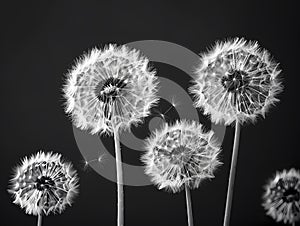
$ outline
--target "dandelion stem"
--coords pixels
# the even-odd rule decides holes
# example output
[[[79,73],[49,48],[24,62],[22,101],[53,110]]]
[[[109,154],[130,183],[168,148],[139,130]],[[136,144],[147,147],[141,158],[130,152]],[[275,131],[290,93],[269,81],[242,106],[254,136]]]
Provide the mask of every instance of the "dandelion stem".
[[[235,128],[235,132],[233,149],[232,156],[230,171],[228,187],[227,194],[226,205],[224,218],[224,222],[223,226],[229,226],[230,216],[232,203],[233,195],[234,184],[236,171],[237,162],[238,152],[239,143],[240,135],[240,125],[238,121],[236,121]]]
[[[117,221],[117,225],[119,226],[123,226],[124,224],[124,200],[123,183],[123,179],[122,162],[120,146],[119,133],[118,129],[114,129],[114,134],[115,152],[116,162],[117,182],[117,188],[118,200]]]
[[[38,214],[38,221],[37,226],[42,226],[42,214]]]
[[[188,221],[188,226],[193,226],[193,219],[192,208],[191,197],[190,190],[187,184],[185,184],[185,188],[186,200],[187,213]]]
[[[294,223],[293,221],[292,226],[295,226],[295,222]]]

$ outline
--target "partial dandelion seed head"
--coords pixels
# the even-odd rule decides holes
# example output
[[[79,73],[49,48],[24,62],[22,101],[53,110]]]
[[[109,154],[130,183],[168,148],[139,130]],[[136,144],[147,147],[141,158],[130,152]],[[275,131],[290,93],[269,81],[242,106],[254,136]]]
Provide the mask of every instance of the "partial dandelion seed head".
[[[209,114],[214,123],[223,123],[226,125],[232,124],[235,120],[242,124],[247,121],[254,121],[260,115],[264,117],[266,113],[272,105],[279,101],[275,96],[282,91],[282,86],[278,76],[281,72],[277,64],[272,59],[268,51],[260,48],[257,42],[246,41],[244,38],[237,38],[223,42],[218,42],[208,53],[201,55],[201,63],[196,70],[196,76],[195,83],[190,90],[195,96],[195,106],[203,109],[205,114]]]
[[[132,124],[136,124],[142,121],[142,119],[150,114],[150,108],[158,102],[156,72],[149,67],[149,60],[138,51],[125,46],[118,46],[110,44],[102,50],[95,48],[83,56],[77,61],[75,66],[69,71],[63,90],[66,101],[66,106],[65,110],[71,117],[74,125],[78,128],[85,130],[89,130],[91,134],[102,133],[112,134],[114,129],[129,129]]]
[[[294,169],[290,169],[289,171],[285,170],[276,173],[275,177],[271,179],[265,187],[265,192],[263,198],[263,206],[267,212],[265,213],[278,222],[282,221],[282,222],[290,224],[300,220],[300,171]]]
[[[51,213],[60,213],[65,209],[67,205],[71,205],[75,196],[78,192],[78,179],[76,171],[73,168],[72,164],[64,161],[63,160],[61,155],[56,153],[40,151],[29,158],[25,157],[20,165],[15,168],[13,175],[10,181],[8,192],[12,195],[14,199],[13,203],[17,204],[29,214],[38,215],[42,214],[47,215]]]
[[[220,151],[220,145],[216,142],[213,131],[205,132],[200,124],[194,121],[185,121],[183,120],[171,125],[166,124],[161,130],[156,130],[146,142],[146,152],[141,158],[145,166],[145,173],[150,176],[153,183],[157,185],[159,189],[165,189],[174,193],[182,190],[186,183],[192,189],[197,188],[202,180],[214,177],[213,173],[216,168],[221,164],[218,159],[218,155]]]

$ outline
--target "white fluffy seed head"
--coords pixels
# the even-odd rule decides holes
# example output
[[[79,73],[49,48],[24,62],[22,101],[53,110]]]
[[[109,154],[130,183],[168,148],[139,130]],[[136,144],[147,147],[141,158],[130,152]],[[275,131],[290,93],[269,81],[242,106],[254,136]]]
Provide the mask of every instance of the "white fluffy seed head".
[[[273,61],[268,51],[260,48],[257,42],[246,41],[244,38],[237,38],[223,42],[217,42],[213,49],[207,53],[201,55],[201,63],[196,70],[196,78],[193,85],[190,89],[191,93],[195,96],[194,106],[204,109],[204,114],[211,114],[211,120],[215,123],[223,123],[226,125],[232,124],[235,120],[242,124],[247,121],[254,122],[258,115],[265,117],[266,113],[272,105],[279,101],[275,96],[282,91],[282,86],[278,76],[281,72],[278,67],[278,64]]]
[[[277,172],[275,176],[266,184],[265,188],[265,192],[263,196],[263,206],[267,212],[265,213],[278,222],[282,221],[285,223],[292,224],[300,220],[300,170],[290,169],[289,171],[285,170],[281,172]]]
[[[95,48],[86,54],[77,61],[75,66],[69,72],[63,90],[64,96],[66,100],[66,113],[70,115],[75,126],[84,130],[89,130],[91,134],[100,133],[112,134],[114,129],[129,129],[132,124],[136,124],[142,121],[142,119],[150,114],[150,108],[158,102],[157,91],[158,84],[155,71],[148,66],[149,60],[141,54],[138,50],[132,49],[124,45],[118,46],[110,44],[102,50]]]
[[[198,188],[201,181],[207,178],[214,178],[213,171],[221,164],[218,159],[218,155],[220,151],[220,146],[214,137],[213,131],[205,132],[203,130],[201,124],[194,121],[187,121],[183,120],[171,125],[166,124],[161,130],[156,130],[146,142],[146,151],[141,159],[145,166],[145,173],[150,176],[153,183],[157,185],[159,189],[165,189],[174,193],[182,190],[186,183],[191,189]]]
[[[13,203],[20,205],[20,207],[25,209],[26,213],[36,215],[43,214],[47,215],[51,213],[60,213],[65,209],[67,205],[71,205],[75,196],[78,192],[78,179],[76,171],[73,168],[72,164],[62,160],[62,156],[59,154],[50,152],[46,153],[41,151],[29,158],[25,157],[20,165],[15,168],[13,175],[10,181],[8,192],[12,195],[14,199]]]

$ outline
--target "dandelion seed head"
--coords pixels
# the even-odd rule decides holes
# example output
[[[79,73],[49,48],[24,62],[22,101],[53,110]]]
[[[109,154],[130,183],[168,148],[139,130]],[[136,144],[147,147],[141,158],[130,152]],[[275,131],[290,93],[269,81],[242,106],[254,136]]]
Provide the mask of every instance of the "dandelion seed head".
[[[201,56],[201,64],[196,70],[196,78],[195,83],[190,90],[195,96],[195,106],[203,109],[205,114],[210,114],[213,122],[228,125],[236,121],[243,123],[247,121],[254,121],[260,115],[264,117],[269,108],[274,104],[279,101],[275,96],[282,91],[282,86],[278,76],[281,71],[278,67],[278,64],[273,61],[268,51],[260,48],[257,42],[249,42],[242,38],[217,43],[213,49],[207,53]]]
[[[84,130],[89,130],[91,134],[100,133],[104,133],[111,134],[116,126],[121,129],[129,129],[132,124],[136,124],[142,121],[142,119],[150,114],[150,109],[158,100],[157,95],[157,85],[156,72],[148,66],[149,60],[145,57],[137,50],[124,46],[108,45],[102,50],[95,48],[90,52],[82,57],[68,74],[63,90],[66,101],[66,106],[65,110],[71,117],[75,126]]]
[[[46,153],[41,151],[29,158],[25,157],[22,161],[21,165],[17,166],[11,179],[8,191],[12,195],[14,199],[13,203],[20,205],[20,207],[25,209],[26,213],[36,215],[43,214],[47,215],[52,212],[55,213],[60,213],[65,209],[67,205],[71,205],[75,196],[78,192],[78,179],[77,174],[71,163],[64,162],[60,154],[50,152]]]
[[[263,198],[263,206],[267,212],[266,214],[270,216],[278,222],[282,221],[285,223],[293,224],[295,222],[300,220],[300,172],[294,169],[290,169],[289,171],[284,170],[281,172],[277,172],[274,178],[272,178],[265,187],[265,192]]]
[[[192,122],[181,120],[172,125],[165,124],[165,126],[160,130],[156,130],[151,137],[146,140],[146,153],[142,156],[142,160],[145,165],[145,173],[150,176],[153,182],[158,185],[159,189],[164,189],[176,192],[181,191],[185,183],[192,189],[197,188],[203,179],[214,177],[213,173],[217,166],[221,164],[218,159],[218,155],[220,151],[220,146],[213,137],[214,135],[213,131],[204,132],[201,125],[195,122]]]

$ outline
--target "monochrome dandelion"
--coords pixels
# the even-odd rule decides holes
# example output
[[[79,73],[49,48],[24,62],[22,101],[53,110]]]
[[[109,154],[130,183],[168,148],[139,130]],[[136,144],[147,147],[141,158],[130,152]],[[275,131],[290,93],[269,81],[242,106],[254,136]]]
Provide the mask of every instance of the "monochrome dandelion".
[[[116,128],[121,129],[129,129],[132,124],[136,124],[142,121],[142,119],[150,114],[150,108],[159,100],[156,96],[157,90],[157,82],[155,74],[156,72],[148,66],[149,60],[141,54],[138,50],[132,49],[124,45],[123,46],[109,45],[102,50],[95,48],[83,56],[77,61],[75,66],[69,71],[63,90],[66,101],[66,111],[70,116],[75,126],[84,130],[89,130],[91,134],[102,133],[112,134]]]
[[[12,195],[14,200],[13,203],[17,204],[26,211],[27,214],[38,215],[38,226],[40,226],[42,221],[42,215],[48,216],[51,213],[61,213],[69,205],[71,205],[75,196],[78,192],[78,179],[77,174],[71,163],[65,162],[60,154],[49,152],[48,153],[41,151],[29,158],[25,157],[20,165],[15,168],[13,175],[10,181],[8,192]]]
[[[212,122],[227,125],[235,123],[235,135],[229,181],[224,222],[224,226],[228,226],[230,216],[234,183],[236,168],[241,125],[248,121],[254,122],[258,116],[265,116],[270,107],[279,101],[277,95],[283,90],[279,77],[281,71],[278,67],[278,63],[274,61],[268,51],[260,48],[257,42],[246,41],[244,38],[238,38],[222,42],[217,42],[214,48],[207,53],[201,55],[201,63],[196,70],[196,78],[193,85],[189,90],[195,96],[194,106],[202,109],[204,113],[210,115]]]
[[[265,188],[265,192],[263,196],[263,206],[267,212],[265,213],[278,222],[282,221],[286,223],[290,224],[294,226],[296,221],[300,221],[300,170],[290,169],[289,171],[285,170],[281,172],[277,172],[274,178],[273,178],[266,184]]]
[[[175,193],[185,189],[186,193],[187,208],[189,225],[193,225],[190,189],[198,188],[200,184],[204,179],[213,178],[215,169],[221,164],[218,159],[218,155],[220,151],[220,146],[214,137],[213,131],[205,132],[200,124],[194,121],[187,121],[183,120],[171,125],[166,124],[161,130],[156,130],[146,142],[146,152],[141,158],[145,166],[145,173],[150,176],[153,183],[157,185],[159,189],[164,189]]]
[[[77,61],[75,66],[69,72],[63,90],[66,101],[66,106],[65,111],[72,119],[74,125],[80,129],[87,130],[92,134],[106,134],[114,136],[115,146],[117,175],[118,193],[118,226],[123,225],[124,218],[123,213],[123,188],[122,165],[119,136],[119,133],[123,130],[129,130],[131,125],[135,125],[141,121],[150,114],[150,108],[158,102],[157,93],[157,87],[158,83],[153,69],[149,67],[149,60],[138,51],[125,46],[108,45],[102,50],[95,48],[86,54]]]
[[[260,48],[257,42],[248,42],[244,39],[237,38],[224,42],[218,42],[214,48],[208,53],[201,55],[201,63],[196,70],[196,78],[195,83],[190,90],[195,96],[195,106],[203,109],[205,114],[210,114],[212,122],[219,123],[223,123],[227,125],[237,122],[241,124],[247,121],[254,121],[260,115],[264,116],[271,106],[279,100],[275,96],[282,91],[282,86],[278,76],[281,72],[277,64],[272,59],[268,51]]]

